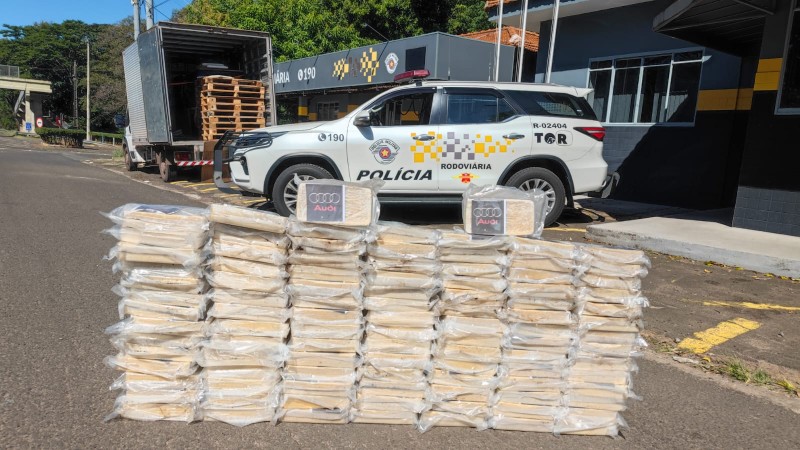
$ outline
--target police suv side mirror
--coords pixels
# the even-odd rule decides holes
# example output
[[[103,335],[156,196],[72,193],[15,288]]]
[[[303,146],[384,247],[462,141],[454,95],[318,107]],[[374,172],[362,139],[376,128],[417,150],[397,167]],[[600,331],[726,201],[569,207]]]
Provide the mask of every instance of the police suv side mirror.
[[[356,115],[354,119],[353,124],[357,127],[369,127],[371,124],[371,116],[370,111],[366,110]]]

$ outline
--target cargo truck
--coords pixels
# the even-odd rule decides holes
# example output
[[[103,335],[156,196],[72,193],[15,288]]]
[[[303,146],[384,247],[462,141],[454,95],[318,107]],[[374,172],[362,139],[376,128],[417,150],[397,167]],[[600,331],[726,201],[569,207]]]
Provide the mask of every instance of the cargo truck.
[[[213,164],[213,147],[217,137],[203,132],[204,111],[200,99],[201,78],[211,76],[226,76],[235,79],[260,80],[263,84],[264,107],[263,116],[267,126],[276,124],[271,41],[269,33],[226,28],[166,22],[161,22],[139,35],[138,40],[124,50],[123,59],[128,109],[124,155],[127,170],[135,170],[141,166],[157,165],[164,182],[174,181],[179,169]]]

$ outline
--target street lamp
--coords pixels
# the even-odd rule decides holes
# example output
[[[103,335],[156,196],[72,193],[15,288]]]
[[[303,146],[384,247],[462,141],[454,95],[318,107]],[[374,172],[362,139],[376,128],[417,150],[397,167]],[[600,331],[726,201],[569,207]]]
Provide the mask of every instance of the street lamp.
[[[90,132],[90,40],[88,36],[83,39],[86,44],[86,60],[87,80],[86,103],[86,134],[85,141],[91,141]]]

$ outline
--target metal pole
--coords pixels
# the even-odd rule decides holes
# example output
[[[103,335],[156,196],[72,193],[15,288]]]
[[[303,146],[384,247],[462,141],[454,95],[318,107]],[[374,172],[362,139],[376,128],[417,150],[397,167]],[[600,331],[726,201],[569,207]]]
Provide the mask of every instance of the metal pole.
[[[147,30],[151,29],[154,25],[154,9],[153,0],[145,0],[146,24],[146,28]]]
[[[77,120],[78,112],[78,89],[77,66],[77,62],[75,59],[73,62],[73,74],[72,78],[73,86],[73,112],[72,121],[74,125]]]
[[[521,83],[522,79],[523,65],[525,49],[525,43],[527,32],[527,20],[528,0],[524,0],[522,10],[522,26],[521,24],[522,34],[520,46],[520,54],[517,81]]]
[[[87,37],[86,41],[87,61],[87,81],[86,104],[86,140],[91,142],[90,131],[90,49],[89,40]]]
[[[494,80],[495,82],[499,81],[499,71],[500,53],[501,35],[502,31],[503,13],[504,0],[499,0],[499,16],[497,29],[497,33],[495,53],[495,69]]]
[[[545,83],[550,83],[551,77],[552,65],[554,49],[557,31],[558,19],[559,8],[560,4],[560,0],[554,0],[553,16],[550,37],[549,47],[547,59],[547,66],[545,76]]]
[[[139,0],[131,0],[131,2],[133,7],[133,11],[134,39],[137,40],[140,33],[140,5]]]

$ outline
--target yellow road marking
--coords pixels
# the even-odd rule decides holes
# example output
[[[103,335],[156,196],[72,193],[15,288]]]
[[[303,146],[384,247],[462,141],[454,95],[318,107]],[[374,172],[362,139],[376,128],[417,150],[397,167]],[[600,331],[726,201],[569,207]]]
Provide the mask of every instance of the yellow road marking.
[[[240,203],[247,204],[252,204],[266,201],[266,199],[259,199],[255,200],[251,200],[243,201]]]
[[[205,186],[212,185],[215,183],[211,182],[203,182],[201,183],[187,184],[184,186],[188,187],[192,187]]]
[[[800,307],[786,306],[774,304],[766,304],[747,302],[736,302],[714,301],[703,301],[703,306],[716,306],[739,307],[758,310],[770,310],[793,311],[800,311]]]
[[[574,232],[578,232],[585,233],[586,231],[585,229],[575,228],[554,228],[549,230],[554,231]]]
[[[169,183],[172,184],[184,184],[189,182],[185,180],[179,180],[181,181],[176,181]]]
[[[218,195],[217,198],[225,198],[236,197],[240,197],[240,194],[224,194],[222,195]]]
[[[759,328],[761,323],[742,318],[736,318],[729,321],[722,322],[716,326],[701,332],[694,333],[695,338],[688,338],[683,340],[679,343],[678,348],[685,349],[697,354],[705,353],[712,348],[740,335]]]
[[[215,187],[203,189],[200,189],[199,192],[208,192],[216,190],[218,190],[218,189],[215,185]]]

